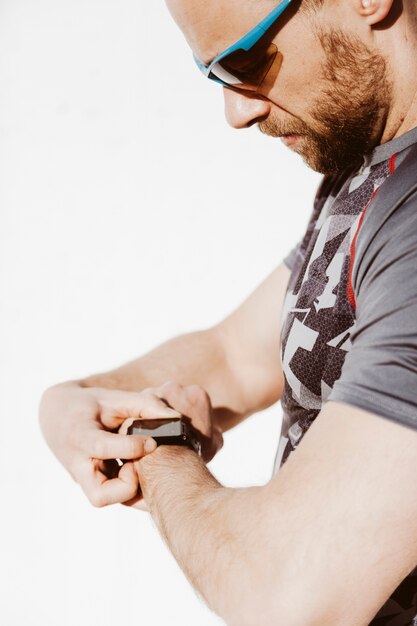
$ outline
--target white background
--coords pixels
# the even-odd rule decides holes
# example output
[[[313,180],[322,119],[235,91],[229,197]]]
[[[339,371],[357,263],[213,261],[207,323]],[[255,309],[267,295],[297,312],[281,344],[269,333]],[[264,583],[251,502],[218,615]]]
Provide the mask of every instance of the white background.
[[[120,624],[208,626],[221,623],[194,594],[146,514],[119,506],[95,510],[46,446],[38,428],[37,407],[42,390],[54,383],[111,368],[139,355],[173,335],[210,326],[232,311],[275,266],[302,235],[319,178],[279,141],[262,136],[255,128],[237,133],[224,122],[221,89],[199,75],[183,38],[161,1],[126,0],[0,0],[0,444],[1,512],[0,516],[1,624],[5,626],[104,626]],[[280,407],[275,406],[227,434],[224,448],[211,465],[213,473],[228,486],[264,484],[270,476],[280,425]]]

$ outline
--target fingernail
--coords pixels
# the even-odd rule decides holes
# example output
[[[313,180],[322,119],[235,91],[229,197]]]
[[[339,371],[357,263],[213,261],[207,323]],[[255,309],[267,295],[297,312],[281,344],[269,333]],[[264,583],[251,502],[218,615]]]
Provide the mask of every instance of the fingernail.
[[[369,8],[371,4],[371,0],[362,0],[362,7],[365,8]]]
[[[154,439],[152,438],[148,438],[145,443],[144,448],[145,452],[148,453],[152,452],[156,449],[157,445]]]

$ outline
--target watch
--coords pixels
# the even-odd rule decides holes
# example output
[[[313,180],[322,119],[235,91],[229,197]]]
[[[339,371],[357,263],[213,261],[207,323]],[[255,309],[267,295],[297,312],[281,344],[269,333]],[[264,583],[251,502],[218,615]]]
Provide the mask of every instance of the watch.
[[[151,437],[156,441],[157,445],[172,445],[189,446],[201,457],[201,444],[196,431],[189,422],[189,418],[172,418],[150,419],[136,419],[128,428],[127,435],[138,435]]]

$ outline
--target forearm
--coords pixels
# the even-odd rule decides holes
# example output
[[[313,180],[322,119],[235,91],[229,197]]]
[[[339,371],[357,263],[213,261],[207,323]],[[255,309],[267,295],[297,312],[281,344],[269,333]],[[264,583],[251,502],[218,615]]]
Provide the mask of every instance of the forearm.
[[[179,335],[163,343],[144,355],[114,370],[91,376],[78,382],[83,387],[101,387],[131,391],[139,391],[145,388],[158,386],[170,380],[186,385],[197,384],[202,386],[210,396],[213,408],[214,421],[224,431],[238,423],[249,413],[244,401],[239,385],[228,364],[225,349],[215,328]]]
[[[262,529],[262,515],[264,496],[263,488],[229,489],[220,485],[192,450],[162,446],[153,453],[136,464],[144,496],[151,513],[164,539],[192,585],[205,600],[209,607],[221,616],[231,626],[243,626],[261,623],[265,626],[271,624],[269,613],[275,588],[273,584],[274,574],[265,562],[269,546]]]

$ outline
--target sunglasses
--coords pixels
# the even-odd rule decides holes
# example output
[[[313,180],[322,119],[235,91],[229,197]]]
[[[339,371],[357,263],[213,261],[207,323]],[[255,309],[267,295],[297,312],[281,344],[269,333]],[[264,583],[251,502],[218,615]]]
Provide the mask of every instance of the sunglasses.
[[[202,62],[194,55],[194,59],[201,72],[208,78],[226,87],[239,90],[256,91],[267,83],[273,85],[282,61],[282,57],[274,43],[265,41],[268,37],[268,32],[288,6],[292,0],[282,0],[279,4],[259,23],[235,43],[218,55],[207,65]]]

